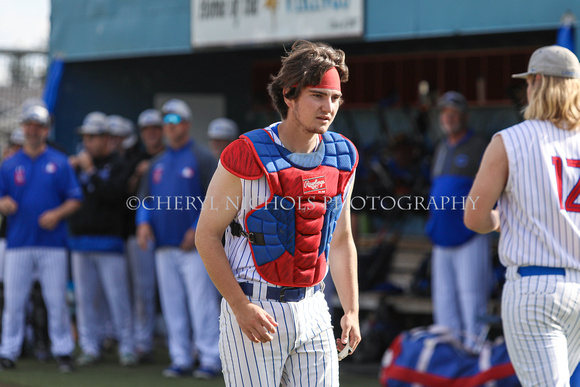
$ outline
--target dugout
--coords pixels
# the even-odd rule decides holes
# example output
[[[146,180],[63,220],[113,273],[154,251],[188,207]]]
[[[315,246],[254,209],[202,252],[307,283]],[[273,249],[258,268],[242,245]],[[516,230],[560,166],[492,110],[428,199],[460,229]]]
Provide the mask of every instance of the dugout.
[[[64,63],[62,75],[54,91],[54,138],[72,153],[79,141],[74,131],[88,112],[96,110],[125,116],[135,121],[139,112],[174,96],[185,98],[194,109],[194,138],[204,141],[208,121],[221,114],[235,120],[244,132],[278,119],[265,91],[269,74],[277,70],[284,48],[298,37],[326,41],[345,50],[352,77],[343,90],[346,100],[335,122],[335,130],[345,133],[363,147],[386,143],[400,132],[416,132],[434,143],[438,135],[431,102],[439,94],[452,88],[463,92],[471,103],[473,127],[489,134],[518,121],[523,83],[511,80],[510,74],[524,70],[531,52],[539,46],[555,43],[562,16],[566,11],[580,15],[580,4],[571,0],[556,0],[550,4],[540,1],[529,3],[490,1],[485,5],[447,0],[418,3],[387,2],[376,0],[306,0],[285,2],[248,0],[137,0],[129,2],[109,0],[51,0],[50,56]],[[310,31],[299,21],[322,13],[351,18],[331,21],[326,30]],[[231,29],[238,28],[253,11],[264,28],[254,21],[246,41],[229,34],[218,19]],[[275,27],[286,32],[264,36],[263,30]],[[198,28],[209,18],[211,22],[203,29]],[[281,14],[296,17],[280,19]],[[229,11],[238,13],[230,18]]]
[[[343,91],[345,101],[334,123],[334,130],[345,134],[357,144],[361,157],[355,188],[374,189],[377,196],[390,195],[390,186],[379,177],[374,181],[365,178],[373,162],[385,150],[392,152],[410,140],[419,144],[415,162],[427,159],[439,137],[436,112],[433,106],[437,96],[450,89],[462,92],[470,102],[470,125],[487,136],[520,120],[519,111],[525,99],[525,82],[511,79],[511,74],[525,71],[529,57],[536,48],[556,43],[564,14],[580,15],[580,3],[576,0],[490,0],[483,2],[459,2],[454,0],[395,1],[377,0],[133,0],[52,0],[50,57],[63,63],[62,75],[54,86],[54,139],[70,152],[75,151],[79,141],[75,131],[87,113],[96,110],[124,116],[134,121],[143,109],[161,106],[164,100],[174,96],[185,99],[193,109],[193,137],[205,143],[208,121],[219,116],[231,117],[244,132],[278,120],[266,92],[269,75],[277,71],[284,48],[298,38],[326,41],[346,52],[351,76]],[[372,256],[360,266],[371,274],[363,279],[381,282],[387,270],[405,292],[385,299],[383,294],[361,293],[361,311],[376,311],[383,303],[412,318],[404,323],[408,326],[421,325],[430,314],[430,302],[424,295],[406,294],[415,281],[416,270],[430,250],[423,234],[423,214],[418,212],[376,211],[379,219],[360,219],[358,232],[364,237],[357,240],[359,257],[367,251],[390,256],[390,261],[377,268]],[[578,54],[580,50],[579,29],[570,28],[569,33]],[[252,12],[258,15],[239,34],[235,33]],[[311,31],[310,25],[320,26],[329,14],[332,18],[323,30]],[[211,20],[205,29],[199,29],[200,14]],[[309,17],[320,17],[315,22],[300,24]],[[375,238],[382,233],[389,239]]]

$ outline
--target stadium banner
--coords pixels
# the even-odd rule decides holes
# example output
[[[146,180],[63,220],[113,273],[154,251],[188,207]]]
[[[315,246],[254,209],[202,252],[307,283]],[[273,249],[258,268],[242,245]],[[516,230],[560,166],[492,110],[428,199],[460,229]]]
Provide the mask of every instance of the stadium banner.
[[[191,0],[191,41],[193,47],[206,47],[259,44],[306,39],[311,40],[352,37],[362,37],[363,31],[364,0]]]

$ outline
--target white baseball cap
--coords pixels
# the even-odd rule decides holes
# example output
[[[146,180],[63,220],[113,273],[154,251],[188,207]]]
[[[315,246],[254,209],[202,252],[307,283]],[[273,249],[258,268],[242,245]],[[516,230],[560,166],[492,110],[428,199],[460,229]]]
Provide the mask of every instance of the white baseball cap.
[[[160,111],[156,109],[147,109],[140,114],[138,118],[138,127],[142,128],[150,126],[157,126],[161,127],[163,124],[163,118]]]
[[[528,75],[537,74],[567,78],[573,78],[580,79],[580,64],[578,59],[575,54],[565,47],[555,45],[538,48],[531,56],[528,65],[528,71],[524,73],[513,74],[511,78],[526,78]]]
[[[210,139],[221,140],[232,140],[238,138],[238,127],[236,123],[232,120],[227,118],[217,118],[210,122],[208,129],[208,136]]]
[[[184,101],[177,99],[171,99],[162,106],[161,111],[162,115],[165,116],[169,114],[173,114],[179,116],[182,120],[190,122],[192,117],[191,111],[188,105]]]
[[[121,146],[123,149],[127,149],[131,148],[136,145],[138,141],[138,137],[137,134],[133,133],[132,133],[121,142]]]
[[[31,105],[24,110],[21,121],[23,123],[30,122],[34,122],[40,125],[47,127],[50,125],[50,115],[48,111],[44,106],[36,105]]]
[[[109,134],[114,135],[112,136],[127,137],[129,136],[134,132],[133,127],[133,123],[128,119],[124,117],[117,115],[111,115],[107,117],[107,123]]]
[[[10,135],[9,141],[11,144],[20,145],[24,145],[25,139],[22,127],[18,127],[12,131]]]
[[[77,129],[77,133],[81,135],[87,134],[94,135],[108,134],[107,114],[97,111],[90,113],[85,117],[81,126]]]

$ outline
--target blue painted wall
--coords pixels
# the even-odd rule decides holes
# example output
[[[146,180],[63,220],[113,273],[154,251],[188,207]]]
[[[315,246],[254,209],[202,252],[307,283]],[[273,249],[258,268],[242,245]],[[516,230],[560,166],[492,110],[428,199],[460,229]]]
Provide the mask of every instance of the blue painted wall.
[[[186,53],[191,51],[190,40],[190,0],[51,0],[51,17],[50,52],[52,56],[59,55],[68,61],[112,58]]]
[[[580,1],[576,0],[403,0],[366,0],[366,16],[365,40],[370,41],[395,40],[479,34],[530,31],[558,28],[562,16],[566,11],[570,11],[580,18]],[[580,52],[580,28],[576,28],[576,52]]]

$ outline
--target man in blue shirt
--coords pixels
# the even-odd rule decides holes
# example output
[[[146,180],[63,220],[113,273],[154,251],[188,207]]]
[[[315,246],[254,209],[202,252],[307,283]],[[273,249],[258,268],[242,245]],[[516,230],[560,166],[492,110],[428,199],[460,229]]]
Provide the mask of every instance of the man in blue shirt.
[[[173,363],[162,372],[165,377],[182,377],[190,374],[193,364],[191,334],[193,330],[194,344],[199,354],[200,366],[193,375],[199,378],[211,378],[217,376],[221,368],[218,345],[219,295],[207,273],[195,246],[195,234],[202,201],[218,162],[209,151],[190,139],[191,110],[182,100],[173,99],[165,103],[161,110],[164,117],[163,129],[168,147],[162,154],[153,159],[148,173],[142,180],[140,191],[141,204],[137,213],[137,236],[139,245],[145,250],[149,244],[155,244],[157,273],[162,311],[167,325],[169,351]]]
[[[434,323],[448,327],[457,333],[467,332],[466,346],[475,347],[476,343],[470,338],[479,336],[483,327],[482,317],[486,315],[491,286],[491,264],[489,235],[478,235],[465,227],[463,222],[464,206],[474,204],[467,198],[487,143],[467,127],[467,103],[463,95],[454,91],[449,91],[441,96],[438,102],[440,125],[447,137],[436,148],[432,169],[431,199],[440,207],[430,206],[430,216],[427,226],[427,232],[433,243],[432,260],[432,295],[434,306]]]
[[[15,367],[15,361],[20,354],[24,333],[25,304],[35,275],[39,278],[47,309],[51,351],[56,358],[61,372],[72,372],[71,355],[74,349],[74,342],[65,298],[68,275],[67,232],[64,219],[80,208],[82,193],[65,155],[45,145],[49,132],[50,116],[45,107],[33,105],[24,110],[22,125],[25,139],[23,148],[3,163],[0,169],[0,210],[7,218],[7,246],[5,268],[5,301],[3,319],[2,344],[0,348],[0,369],[11,369]]]
[[[134,333],[136,352],[140,363],[152,362],[154,353],[154,333],[157,314],[157,288],[154,249],[143,250],[138,246],[136,234],[135,211],[127,208],[126,214],[127,218],[127,255],[132,288],[134,319]],[[164,151],[165,147],[162,130],[163,118],[160,111],[156,109],[147,109],[138,116],[138,124],[142,147],[129,149],[123,157],[131,174],[128,180],[128,195],[137,195],[139,185],[149,169],[150,160],[157,155]]]

